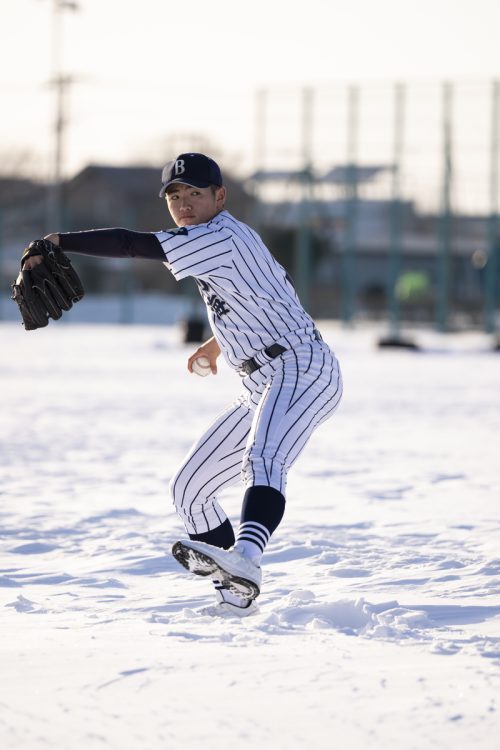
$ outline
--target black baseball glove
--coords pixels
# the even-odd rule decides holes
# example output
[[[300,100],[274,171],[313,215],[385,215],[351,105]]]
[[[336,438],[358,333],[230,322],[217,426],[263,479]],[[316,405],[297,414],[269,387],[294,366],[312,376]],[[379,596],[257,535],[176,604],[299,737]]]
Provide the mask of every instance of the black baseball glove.
[[[60,248],[48,240],[34,240],[25,250],[22,257],[20,274],[12,286],[12,299],[18,304],[25,329],[32,330],[47,326],[50,318],[59,319],[64,311],[67,311],[85,295],[81,282],[70,261]],[[43,262],[30,270],[22,270],[26,259],[36,255],[43,256]]]

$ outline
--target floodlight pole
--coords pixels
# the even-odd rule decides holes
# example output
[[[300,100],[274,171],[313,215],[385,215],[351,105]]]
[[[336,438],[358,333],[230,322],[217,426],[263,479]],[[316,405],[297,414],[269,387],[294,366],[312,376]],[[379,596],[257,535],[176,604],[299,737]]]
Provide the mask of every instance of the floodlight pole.
[[[3,220],[4,216],[3,208],[0,206],[0,289],[4,289],[4,228],[4,224]],[[0,321],[3,317],[3,300],[5,295],[2,295],[0,299]]]
[[[262,213],[260,207],[261,198],[259,188],[259,175],[264,170],[266,162],[267,124],[268,125],[267,113],[268,103],[268,91],[264,89],[257,91],[255,101],[255,129],[254,152],[254,172],[256,177],[251,183],[251,191],[253,199],[252,211],[254,224],[260,229]]]
[[[400,181],[403,146],[404,111],[405,99],[405,88],[403,84],[397,83],[394,90],[394,145],[392,179],[392,197],[390,215],[390,253],[388,282],[389,318],[391,335],[396,338],[400,336],[400,305],[396,287],[401,265],[402,238],[401,227],[401,190]]]
[[[310,220],[311,186],[312,180],[312,156],[311,152],[312,130],[313,91],[309,88],[304,88],[302,94],[302,164],[300,182],[300,194],[298,232],[295,255],[294,272],[298,293],[305,310],[309,309],[312,251]]]
[[[358,213],[357,158],[358,132],[359,86],[352,85],[348,87],[347,128],[347,180],[346,203],[346,222],[342,258],[342,318],[344,323],[349,324],[352,320],[354,313],[354,277],[353,266],[356,241]]]
[[[500,81],[496,80],[492,82],[491,103],[491,136],[490,159],[490,215],[488,225],[488,259],[485,271],[485,333],[495,334],[496,329],[496,308],[497,302],[496,298],[498,257],[498,223],[499,201],[499,177],[498,173],[499,163],[500,85]]]
[[[256,108],[255,131],[254,171],[256,172],[265,168],[266,154],[266,138],[267,116],[267,106],[268,92],[265,90],[259,90],[256,95]]]
[[[390,230],[389,265],[387,279],[386,295],[389,302],[389,335],[380,339],[378,343],[379,347],[399,347],[417,350],[419,346],[407,338],[402,338],[400,334],[401,313],[397,282],[400,275],[403,238],[402,225],[401,184],[401,177],[404,147],[404,122],[406,95],[405,85],[397,82],[394,89],[394,131],[392,177],[392,190],[390,216]]]
[[[442,92],[443,110],[443,173],[442,196],[442,207],[440,221],[438,267],[438,294],[437,317],[437,327],[439,331],[444,332],[448,330],[449,303],[450,291],[451,219],[452,160],[452,119],[453,87],[451,83],[444,83]]]

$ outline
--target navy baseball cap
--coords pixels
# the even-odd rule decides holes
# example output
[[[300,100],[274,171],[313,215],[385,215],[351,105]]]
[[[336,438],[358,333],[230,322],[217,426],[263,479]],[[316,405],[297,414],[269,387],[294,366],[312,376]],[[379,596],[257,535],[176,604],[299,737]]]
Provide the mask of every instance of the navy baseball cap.
[[[167,187],[173,183],[181,183],[200,188],[205,188],[211,185],[222,186],[223,184],[222,175],[219,167],[215,161],[206,155],[199,153],[186,153],[180,155],[174,160],[167,163],[163,169],[162,174],[162,186],[158,197],[164,197],[166,192]]]

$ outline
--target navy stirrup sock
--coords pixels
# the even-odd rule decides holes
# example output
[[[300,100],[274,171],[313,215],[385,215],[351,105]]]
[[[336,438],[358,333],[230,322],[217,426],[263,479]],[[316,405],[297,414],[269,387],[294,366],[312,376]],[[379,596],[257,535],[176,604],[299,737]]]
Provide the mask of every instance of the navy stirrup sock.
[[[235,541],[235,537],[233,529],[229,519],[226,519],[220,526],[206,532],[198,534],[189,534],[189,538],[194,541],[199,541],[218,547],[225,549],[228,549],[234,545]]]
[[[281,522],[285,508],[285,499],[282,493],[272,487],[264,486],[254,486],[247,489],[244,498],[239,528],[236,540],[236,546],[241,552],[252,559],[258,565],[264,550],[272,534]]]
[[[203,542],[220,548],[227,549],[236,546],[244,554],[259,564],[264,550],[272,534],[281,522],[285,508],[285,499],[282,493],[271,487],[258,485],[248,488],[244,497],[239,527],[236,539],[229,518],[216,528],[200,534],[189,534],[190,539]]]

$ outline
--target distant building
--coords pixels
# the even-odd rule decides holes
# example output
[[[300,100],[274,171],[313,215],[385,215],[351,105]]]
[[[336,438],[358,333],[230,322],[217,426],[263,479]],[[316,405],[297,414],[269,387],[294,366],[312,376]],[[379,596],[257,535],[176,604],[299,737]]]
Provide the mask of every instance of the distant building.
[[[46,223],[48,190],[46,186],[23,179],[0,179],[0,210],[3,216],[2,242],[3,250],[3,275],[10,279],[17,273],[21,251],[30,241],[51,231],[72,231],[119,226],[141,231],[157,231],[173,225],[164,200],[158,197],[162,167],[89,165],[63,185],[63,226],[47,228]],[[157,264],[142,260],[133,260],[133,278],[123,261],[110,259],[100,260],[79,256],[77,263],[88,291],[111,292],[122,291],[124,286],[133,282],[134,288],[147,291],[155,289],[180,294],[193,284],[188,281],[179,283],[167,272],[159,274]],[[228,209],[243,218],[249,218],[252,209],[253,201],[241,184],[226,174],[225,179],[228,190]],[[115,274],[102,274],[103,262],[106,268],[116,270]]]
[[[382,317],[386,315],[391,291],[389,287],[391,263],[396,249],[399,274],[418,272],[428,279],[428,294],[417,305],[413,302],[402,311],[405,316],[413,319],[434,320],[439,274],[442,270],[442,218],[438,215],[421,215],[411,200],[394,201],[387,197],[391,171],[389,166],[358,167],[349,165],[336,167],[320,178],[307,171],[285,172],[259,172],[242,183],[225,174],[228,193],[227,209],[259,230],[278,259],[294,277],[300,291],[305,281],[309,293],[303,296],[314,316],[341,317],[345,312],[346,300],[350,301],[354,317]],[[24,179],[0,178],[0,210],[1,286],[5,293],[17,273],[22,247],[51,230],[75,231],[100,227],[121,226],[141,231],[155,231],[169,227],[172,223],[164,201],[158,197],[161,167],[89,165],[63,185],[63,226],[46,228],[47,186]],[[452,215],[449,224],[449,256],[448,261],[450,306],[460,313],[476,319],[481,315],[484,295],[484,272],[489,250],[488,217]],[[77,266],[89,292],[127,294],[136,291],[197,295],[192,279],[177,283],[169,273],[159,273],[157,264],[143,260],[126,261],[78,256]],[[306,269],[299,247],[305,233],[308,239],[309,255]],[[396,210],[398,231],[394,233]],[[380,190],[377,181],[385,182]]]
[[[430,293],[419,304],[411,303],[404,312],[409,317],[427,320],[434,319],[440,279],[443,244],[443,221],[441,215],[423,215],[418,213],[413,201],[366,197],[366,183],[373,183],[391,168],[379,167],[348,167],[335,167],[322,177],[305,172],[257,172],[250,181],[254,194],[261,197],[258,206],[258,222],[263,230],[298,234],[300,225],[309,234],[312,262],[309,270],[310,290],[310,310],[315,316],[341,317],[346,294],[351,296],[355,316],[382,317],[387,313],[391,262],[396,253],[399,274],[416,271],[427,275]],[[488,259],[489,245],[488,216],[450,215],[449,220],[449,256],[447,261],[450,307],[474,317],[481,316],[484,294],[484,266]],[[301,267],[292,243],[288,242],[288,258],[279,258],[286,264],[300,286]]]

